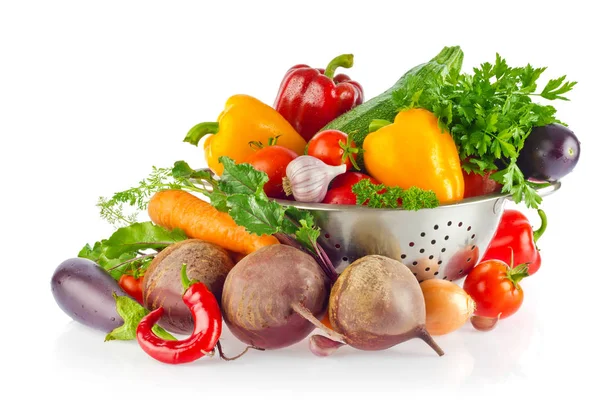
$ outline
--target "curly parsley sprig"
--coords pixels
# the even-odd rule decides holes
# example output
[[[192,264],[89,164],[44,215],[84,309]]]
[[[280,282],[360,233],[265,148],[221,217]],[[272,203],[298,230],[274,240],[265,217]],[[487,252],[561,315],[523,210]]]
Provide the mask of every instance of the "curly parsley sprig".
[[[451,133],[456,144],[465,171],[481,174],[497,170],[491,177],[503,185],[502,192],[511,194],[516,203],[523,201],[529,207],[538,208],[542,199],[535,190],[538,185],[525,179],[516,162],[518,155],[533,127],[556,123],[565,124],[556,118],[556,110],[553,106],[536,103],[533,98],[538,97],[548,100],[569,100],[565,96],[577,83],[566,81],[566,76],[549,80],[542,90],[538,92],[538,80],[547,67],[535,68],[529,64],[523,67],[509,67],[505,59],[497,55],[494,64],[487,62],[474,69],[472,74],[450,74],[444,77],[435,77],[423,87],[422,82],[413,82],[394,93],[394,98],[400,110],[419,107],[432,111],[438,118],[441,127]]]

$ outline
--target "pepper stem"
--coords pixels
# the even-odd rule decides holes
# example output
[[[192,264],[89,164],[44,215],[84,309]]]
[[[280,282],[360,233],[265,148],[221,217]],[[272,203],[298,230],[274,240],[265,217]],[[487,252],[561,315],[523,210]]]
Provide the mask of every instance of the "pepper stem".
[[[374,132],[383,127],[391,124],[393,122],[391,122],[387,120],[379,119],[375,119],[370,122],[370,123],[368,127],[368,132],[370,133]]]
[[[533,232],[533,236],[534,242],[537,246],[537,242],[541,236],[542,236],[545,231],[547,227],[547,217],[545,213],[542,209],[538,209],[538,215],[540,216],[541,220],[541,224],[539,228],[535,231]]]
[[[181,272],[181,279],[184,292],[188,290],[191,285],[198,282],[197,280],[190,280],[188,276],[187,275],[187,264],[183,262]]]
[[[353,54],[342,54],[342,55],[335,57],[327,66],[324,72],[324,75],[331,79],[333,79],[335,71],[338,67],[349,68],[353,67]]]
[[[183,141],[191,144],[197,146],[201,138],[208,134],[214,134],[218,133],[219,127],[219,122],[204,122],[196,125],[189,130],[186,136]]]
[[[353,140],[354,132],[353,132],[348,135],[345,144],[343,140],[341,140],[338,143],[343,152],[341,160],[342,160],[342,163],[345,163],[349,156],[350,157],[350,161],[353,167],[358,171],[360,171],[360,167],[358,165],[356,161],[356,156],[361,153],[363,149],[356,148]]]

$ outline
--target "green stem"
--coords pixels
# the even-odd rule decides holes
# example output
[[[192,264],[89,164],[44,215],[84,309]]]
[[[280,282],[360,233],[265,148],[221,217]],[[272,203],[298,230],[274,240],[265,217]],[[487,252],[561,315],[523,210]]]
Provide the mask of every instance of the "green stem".
[[[187,142],[197,146],[201,138],[208,134],[214,134],[218,133],[219,129],[219,122],[204,122],[196,125],[189,130],[185,138],[184,137],[184,142]]]
[[[342,54],[342,55],[335,57],[327,66],[324,72],[324,75],[331,79],[333,79],[335,71],[338,67],[349,68],[353,67],[353,54]]]
[[[190,287],[191,283],[188,277],[186,272],[187,264],[185,263],[182,264],[181,275],[181,279],[184,292]]]
[[[392,124],[390,121],[381,119],[375,119],[370,122],[368,129],[369,134],[370,133],[374,132],[383,127]]]
[[[541,236],[542,236],[545,231],[547,227],[547,217],[545,213],[542,209],[538,209],[538,215],[540,216],[541,220],[541,224],[539,228],[535,231],[533,232],[533,236],[534,242],[537,246],[537,242]]]

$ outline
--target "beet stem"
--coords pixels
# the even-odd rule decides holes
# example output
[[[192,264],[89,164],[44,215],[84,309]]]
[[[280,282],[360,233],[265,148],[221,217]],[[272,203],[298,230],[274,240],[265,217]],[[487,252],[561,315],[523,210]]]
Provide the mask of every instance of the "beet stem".
[[[345,342],[346,340],[344,336],[326,326],[313,315],[311,311],[304,306],[298,303],[294,303],[291,307],[296,312],[304,318],[306,319],[318,328],[322,330],[337,341],[341,342]]]
[[[332,263],[320,245],[316,242],[314,245],[316,252],[314,253],[309,251],[300,244],[296,239],[291,236],[287,234],[281,233],[275,233],[274,236],[278,239],[281,244],[285,244],[300,250],[308,254],[315,259],[325,274],[330,280],[332,285],[336,280],[339,275],[335,269]]]
[[[241,353],[233,357],[227,357],[224,353],[220,341],[217,341],[217,342],[216,346],[219,353],[220,358],[226,361],[231,361],[235,360],[239,358],[248,352],[249,349],[253,349],[261,351],[264,351],[265,349],[250,345],[245,348]]]
[[[425,328],[423,328],[417,336],[418,337],[430,346],[439,356],[443,356],[445,354],[444,352],[434,340]]]

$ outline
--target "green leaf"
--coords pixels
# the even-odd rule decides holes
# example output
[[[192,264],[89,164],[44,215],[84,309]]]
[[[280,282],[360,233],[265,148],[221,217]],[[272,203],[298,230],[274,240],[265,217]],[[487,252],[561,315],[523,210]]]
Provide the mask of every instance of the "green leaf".
[[[123,318],[124,322],[122,326],[116,328],[105,336],[105,341],[118,340],[132,340],[136,339],[136,331],[140,321],[150,312],[134,300],[127,296],[119,296],[112,292],[116,302],[116,309],[119,315]],[[178,340],[165,330],[156,324],[151,330],[159,337],[166,340]]]
[[[188,239],[183,231],[179,229],[175,229],[171,231],[165,229],[148,221],[149,222],[135,223],[127,227],[121,228],[114,232],[104,244],[105,248],[104,252],[108,258],[115,258],[124,253],[147,249],[162,249],[173,243]]]
[[[229,213],[237,224],[245,227],[248,232],[260,235],[270,235],[280,231],[284,216],[284,209],[279,203],[244,194],[235,194],[229,196],[227,200],[227,206],[230,208]]]
[[[569,99],[561,95],[566,93],[570,91],[578,82],[564,82],[566,78],[566,75],[555,79],[551,79],[547,84],[540,95],[544,98],[550,100],[554,100],[558,99],[563,100],[567,100]]]
[[[218,210],[223,212],[227,212],[228,211],[227,200],[227,195],[221,191],[219,190],[213,190],[208,196],[210,200],[212,206],[216,208]]]
[[[211,181],[214,180],[209,170],[195,170],[190,167],[189,164],[184,161],[176,161],[172,170],[172,174],[174,178],[180,178],[195,179]]]
[[[304,246],[316,252],[315,245],[320,234],[320,230],[314,226],[314,222],[303,219],[299,221],[300,227],[295,234],[297,240]]]
[[[256,170],[251,164],[237,164],[230,158],[225,156],[221,156],[218,161],[224,165],[224,171],[219,182],[219,189],[228,195],[243,194],[255,194],[262,190],[264,184],[268,181],[268,177],[266,173]]]

